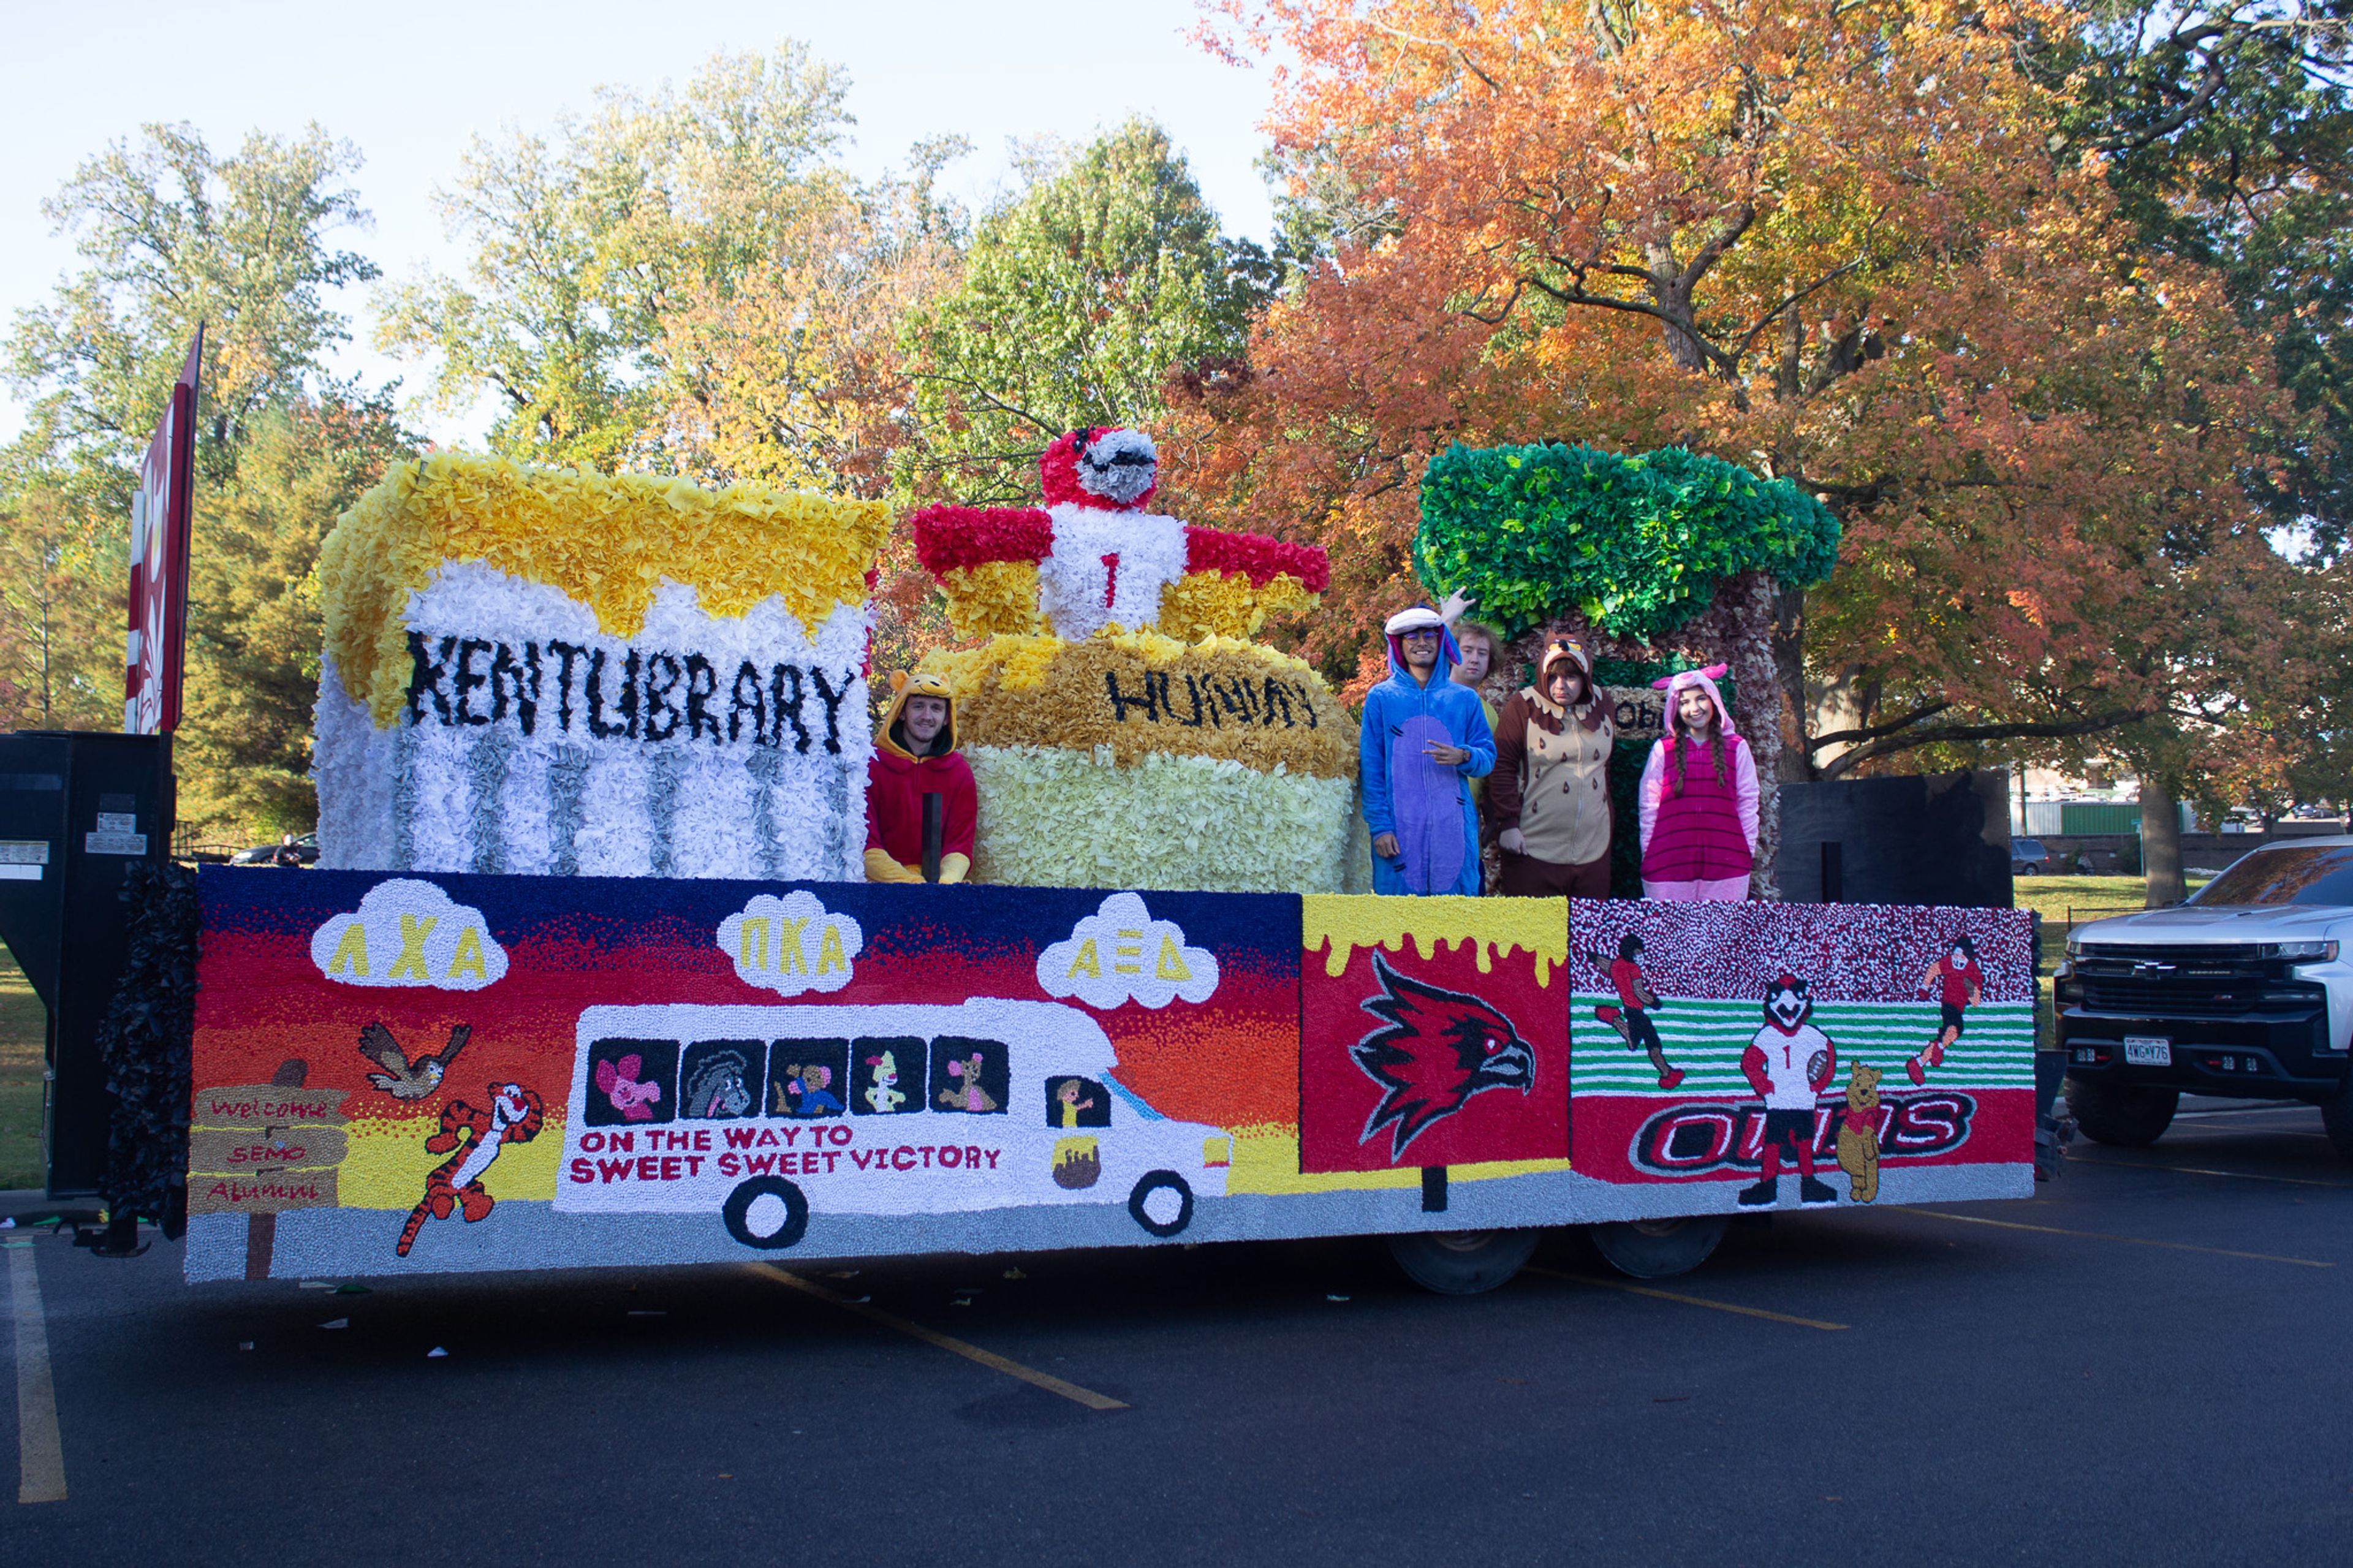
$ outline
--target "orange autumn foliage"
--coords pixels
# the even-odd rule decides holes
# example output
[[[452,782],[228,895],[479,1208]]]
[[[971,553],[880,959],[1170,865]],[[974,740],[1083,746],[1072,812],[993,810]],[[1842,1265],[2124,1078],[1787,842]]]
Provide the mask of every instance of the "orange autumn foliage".
[[[1381,216],[1328,250],[1260,323],[1249,374],[1187,389],[1176,437],[1198,458],[1184,478],[1193,509],[1326,546],[1335,577],[1319,615],[1293,634],[1335,679],[1354,670],[1388,611],[1427,592],[1408,563],[1421,468],[1443,446],[1565,438],[1627,451],[1677,443],[1800,482],[1837,510],[1846,529],[1840,570],[1823,588],[1783,597],[1784,732],[1797,740],[1810,717],[1800,670],[1877,694],[1861,726],[1908,720],[1843,763],[1938,741],[2079,742],[2157,718],[2221,747],[2237,727],[2297,699],[2299,573],[2272,549],[2240,484],[2253,429],[2295,417],[2275,389],[2266,343],[2240,328],[2211,275],[2139,249],[2094,163],[2053,161],[2053,102],[2016,68],[2012,34],[2072,30],[2078,16],[2061,4],[1969,6],[1939,0],[1725,0],[1672,8],[1600,0],[1226,0],[1211,47],[1274,62],[1271,131],[1282,159]]]

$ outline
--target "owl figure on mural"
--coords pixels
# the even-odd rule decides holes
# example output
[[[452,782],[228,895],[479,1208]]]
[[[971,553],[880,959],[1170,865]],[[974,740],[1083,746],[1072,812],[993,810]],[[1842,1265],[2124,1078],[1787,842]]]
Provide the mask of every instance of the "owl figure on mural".
[[[1158,488],[1158,453],[1147,433],[1127,428],[1088,426],[1057,437],[1039,458],[1043,507],[1008,508],[931,507],[912,518],[918,557],[947,592],[951,617],[961,635],[1048,633],[1067,640],[1082,640],[1111,625],[1130,631],[1156,628],[1187,639],[1212,633],[1247,637],[1271,610],[1308,608],[1329,582],[1324,552],[1257,535],[1201,528],[1146,510]]]

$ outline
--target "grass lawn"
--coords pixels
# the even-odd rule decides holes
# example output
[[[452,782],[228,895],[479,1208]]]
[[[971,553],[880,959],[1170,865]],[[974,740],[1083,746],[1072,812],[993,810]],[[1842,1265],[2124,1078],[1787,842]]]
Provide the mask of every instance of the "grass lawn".
[[[2014,879],[2014,902],[2019,909],[2039,911],[2042,918],[2043,943],[2038,975],[2038,1034],[2044,1047],[2052,1046],[2050,975],[2064,953],[2064,940],[2073,927],[2098,919],[2137,911],[2145,906],[2146,879],[2138,875],[2066,875],[2063,876],[2021,876]],[[2194,891],[2211,879],[2193,876],[2187,879],[2188,889]]]
[[[46,1012],[25,976],[5,947],[0,949],[0,1190],[38,1187],[44,1181],[41,1137]]]

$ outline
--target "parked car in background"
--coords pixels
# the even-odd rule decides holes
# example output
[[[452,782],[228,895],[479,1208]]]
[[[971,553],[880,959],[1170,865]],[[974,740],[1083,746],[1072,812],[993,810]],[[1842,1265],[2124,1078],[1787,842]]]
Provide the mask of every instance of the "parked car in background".
[[[257,846],[241,850],[230,858],[229,863],[237,866],[270,866],[306,867],[316,863],[320,854],[316,833],[299,836],[286,835],[279,844]]]
[[[2081,1130],[2097,1142],[2134,1147],[2152,1142],[2166,1131],[2183,1091],[2316,1103],[2337,1152],[2353,1156],[2353,837],[2327,837],[2276,843],[2242,856],[2181,905],[2088,923],[2072,932],[2052,984],[2059,1046],[2067,1058],[2066,1096]]]
[[[2049,869],[2052,858],[2047,848],[2040,839],[2030,837],[2018,837],[2011,840],[2011,868],[2013,876],[2041,874]]]

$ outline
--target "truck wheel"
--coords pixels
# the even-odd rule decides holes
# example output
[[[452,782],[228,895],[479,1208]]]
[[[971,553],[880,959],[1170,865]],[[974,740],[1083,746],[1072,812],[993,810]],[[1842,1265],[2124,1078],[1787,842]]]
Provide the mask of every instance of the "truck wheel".
[[[1647,1279],[1667,1278],[1691,1271],[1712,1255],[1727,1229],[1729,1215],[1701,1215],[1588,1226],[1587,1234],[1599,1255],[1616,1270],[1631,1278]]]
[[[1163,1170],[1149,1172],[1136,1182],[1128,1202],[1130,1214],[1144,1229],[1156,1237],[1172,1237],[1187,1228],[1193,1215],[1195,1202],[1190,1185],[1177,1173]]]
[[[1514,1277],[1532,1256],[1541,1234],[1532,1229],[1412,1233],[1388,1237],[1393,1258],[1410,1280],[1435,1293],[1452,1295],[1477,1294],[1498,1288]]]
[[[2148,1087],[2090,1084],[2069,1079],[2065,1085],[2065,1097],[2081,1131],[2095,1142],[2115,1146],[2139,1147],[2154,1143],[2168,1127],[2178,1107],[2179,1090]]]
[[[2324,1128],[2336,1152],[2345,1159],[2353,1160],[2353,1075],[2337,1093],[2321,1103]]]
[[[740,1243],[758,1249],[778,1249],[793,1246],[806,1233],[809,1209],[805,1196],[794,1183],[771,1175],[747,1179],[733,1189],[723,1207],[722,1219],[729,1234]]]

